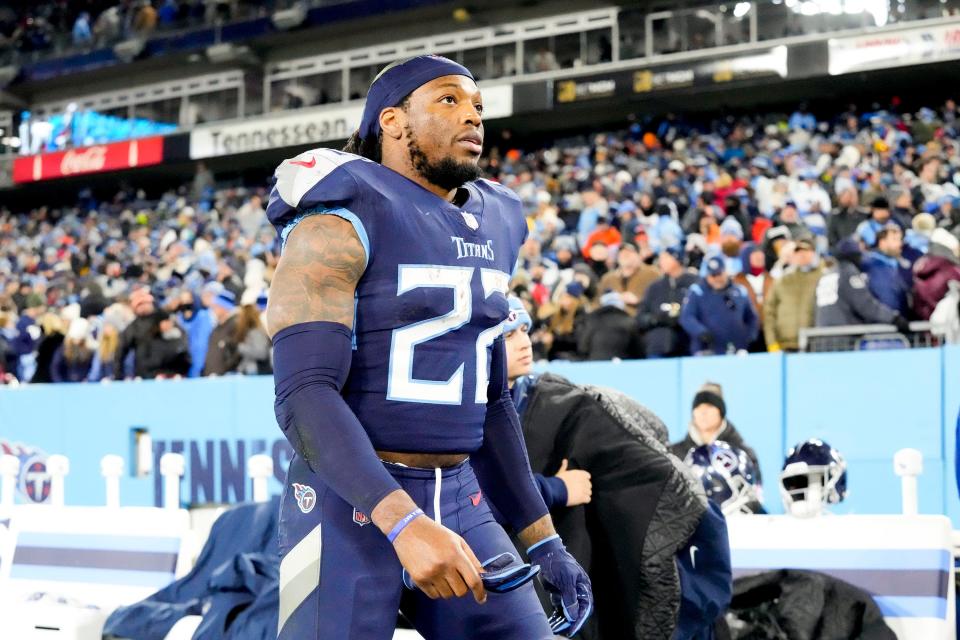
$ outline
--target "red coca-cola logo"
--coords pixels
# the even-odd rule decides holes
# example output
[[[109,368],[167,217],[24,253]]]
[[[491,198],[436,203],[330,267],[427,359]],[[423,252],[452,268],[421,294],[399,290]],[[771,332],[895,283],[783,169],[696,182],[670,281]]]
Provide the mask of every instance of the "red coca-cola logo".
[[[76,151],[72,150],[65,153],[61,162],[60,171],[63,176],[75,174],[102,171],[106,163],[107,146],[96,146],[85,149]]]

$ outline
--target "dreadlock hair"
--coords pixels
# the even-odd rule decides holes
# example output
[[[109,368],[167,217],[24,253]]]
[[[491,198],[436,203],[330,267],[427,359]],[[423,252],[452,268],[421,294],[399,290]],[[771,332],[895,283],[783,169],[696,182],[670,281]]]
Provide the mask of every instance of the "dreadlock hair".
[[[364,140],[359,137],[359,129],[354,131],[343,148],[344,152],[351,153],[358,155],[378,163],[382,162],[382,133],[378,135],[376,139],[368,139]],[[371,83],[371,87],[382,76],[391,69],[407,62],[417,56],[413,56],[404,59],[395,61],[389,64],[380,71]],[[401,109],[405,111],[409,106],[410,94],[401,99],[399,103],[392,106]]]

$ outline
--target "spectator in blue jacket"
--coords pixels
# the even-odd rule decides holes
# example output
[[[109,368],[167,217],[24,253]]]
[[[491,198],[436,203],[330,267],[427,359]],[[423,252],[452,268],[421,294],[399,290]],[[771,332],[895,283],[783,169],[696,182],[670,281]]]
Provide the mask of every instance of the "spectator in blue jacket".
[[[15,326],[16,336],[12,341],[10,346],[18,358],[18,370],[13,372],[19,380],[31,380],[36,370],[37,352],[43,333],[37,319],[43,314],[45,307],[42,296],[36,293],[31,293],[26,297],[23,310]]]
[[[877,231],[877,244],[875,249],[869,253],[863,262],[863,272],[867,274],[870,292],[881,302],[903,316],[908,316],[910,307],[910,294],[913,286],[912,273],[909,262],[902,257],[903,241],[903,233],[898,225],[890,223]]]
[[[194,299],[193,294],[187,291],[182,293],[177,310],[177,318],[186,330],[191,358],[191,366],[188,377],[199,377],[202,373],[208,347],[210,336],[217,323],[210,306],[212,302],[224,289],[223,285],[218,282],[209,282],[202,288],[199,305]]]
[[[701,281],[691,286],[683,305],[680,316],[680,324],[691,338],[691,354],[713,353],[718,354],[746,350],[758,333],[759,323],[747,293],[741,286],[734,284],[726,273],[723,259],[717,255],[706,260],[706,275]]]

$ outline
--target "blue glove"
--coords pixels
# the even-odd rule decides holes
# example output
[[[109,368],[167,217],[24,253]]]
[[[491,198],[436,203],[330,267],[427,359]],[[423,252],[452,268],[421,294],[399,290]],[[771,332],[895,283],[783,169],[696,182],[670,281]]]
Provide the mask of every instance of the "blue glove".
[[[506,552],[488,560],[481,565],[484,570],[481,577],[485,590],[494,593],[500,594],[510,592],[531,581],[540,571],[540,567],[527,564],[513,564],[518,561],[512,553]],[[417,588],[404,568],[402,575],[404,584],[408,589],[413,590]]]
[[[494,593],[506,593],[516,589],[530,581],[541,571],[539,566],[522,563],[516,565],[517,559],[512,553],[505,552],[481,564],[485,572],[480,575],[486,591]]]
[[[541,568],[541,579],[555,609],[549,621],[553,632],[568,637],[573,637],[582,627],[592,612],[593,606],[592,585],[586,573],[576,560],[567,552],[559,536],[554,535],[532,546],[527,552],[532,563],[538,564]]]

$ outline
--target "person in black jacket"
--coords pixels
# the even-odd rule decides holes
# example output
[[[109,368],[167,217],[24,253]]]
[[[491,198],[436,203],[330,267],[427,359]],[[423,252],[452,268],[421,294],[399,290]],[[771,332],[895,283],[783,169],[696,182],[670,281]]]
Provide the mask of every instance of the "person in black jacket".
[[[725,402],[722,396],[722,389],[714,383],[706,383],[695,395],[692,406],[692,417],[688,430],[688,435],[682,440],[670,445],[671,452],[679,458],[684,459],[689,451],[699,446],[719,440],[745,452],[752,462],[757,471],[757,485],[761,484],[759,461],[754,450],[748,446],[734,426],[727,420]]]
[[[173,320],[168,313],[157,310],[151,293],[145,287],[131,292],[130,303],[136,317],[123,331],[114,358],[114,378],[121,381],[124,377],[124,361],[129,351],[134,350],[134,377],[147,379],[170,375],[185,375],[189,368],[190,359],[186,337]]]
[[[682,263],[682,254],[680,248],[666,248],[659,254],[658,263],[662,276],[649,286],[638,309],[637,320],[639,329],[643,332],[643,343],[646,357],[653,358],[686,355],[689,351],[689,344],[686,332],[680,327],[679,319],[682,303],[690,286],[697,282],[697,276],[685,269]]]
[[[688,640],[705,637],[700,632],[712,626],[728,605],[731,592],[730,558],[723,515],[707,503],[700,482],[666,447],[666,426],[649,410],[614,390],[578,385],[553,374],[531,375],[530,341],[525,331],[510,331],[514,305],[505,327],[508,373],[513,397],[521,422],[532,470],[541,474],[577,470],[590,473],[595,489],[583,505],[553,509],[554,520],[570,551],[590,574],[596,595],[596,613],[577,636],[583,640]],[[696,569],[682,564],[690,555],[690,543],[698,545]]]
[[[611,291],[601,296],[599,307],[587,315],[581,332],[578,338],[578,353],[587,360],[635,359],[641,357],[642,352],[639,335],[635,320],[625,309],[625,304],[620,293]]]

